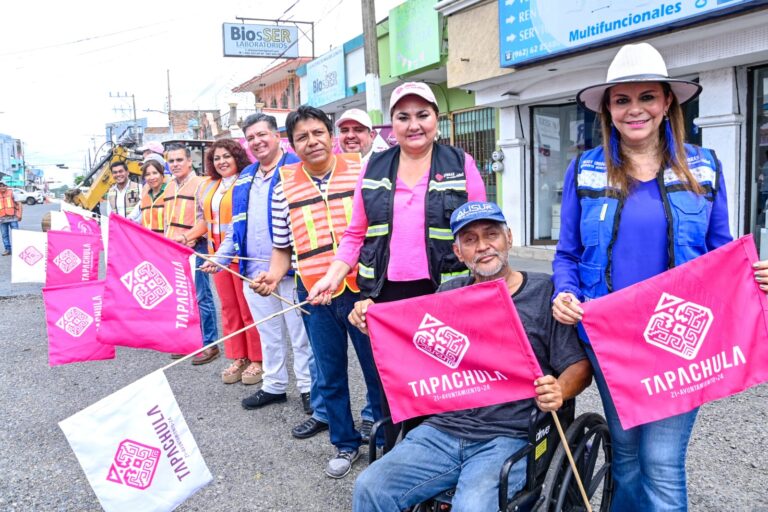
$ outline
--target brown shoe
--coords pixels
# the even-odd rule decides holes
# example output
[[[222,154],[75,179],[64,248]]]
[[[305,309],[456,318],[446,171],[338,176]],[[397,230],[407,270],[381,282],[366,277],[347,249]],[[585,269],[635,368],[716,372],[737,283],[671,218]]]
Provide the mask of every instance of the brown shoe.
[[[218,347],[214,346],[206,349],[192,358],[192,365],[200,365],[208,363],[214,360],[219,357],[220,353]]]
[[[175,360],[183,358],[186,354],[176,353],[172,353],[170,356],[170,358]]]
[[[252,385],[257,384],[262,381],[263,377],[263,370],[260,362],[252,362],[242,373],[242,377],[241,377],[243,385]]]
[[[231,365],[222,372],[222,381],[226,384],[232,384],[241,380],[242,373],[251,362],[246,358],[240,358],[234,360]]]

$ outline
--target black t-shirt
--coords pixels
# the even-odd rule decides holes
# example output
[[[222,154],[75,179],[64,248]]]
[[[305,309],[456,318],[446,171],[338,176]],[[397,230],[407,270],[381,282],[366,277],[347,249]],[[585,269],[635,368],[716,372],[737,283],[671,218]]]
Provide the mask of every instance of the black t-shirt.
[[[571,365],[587,357],[578,339],[575,328],[561,324],[552,318],[550,298],[553,292],[553,285],[548,275],[541,273],[523,273],[523,282],[512,298],[525,331],[544,374],[558,376]],[[464,410],[430,416],[424,423],[455,436],[474,441],[485,441],[497,436],[526,437],[530,414],[536,406],[533,398],[499,405]],[[467,286],[473,283],[474,277],[456,278],[441,285],[437,292],[446,291]]]

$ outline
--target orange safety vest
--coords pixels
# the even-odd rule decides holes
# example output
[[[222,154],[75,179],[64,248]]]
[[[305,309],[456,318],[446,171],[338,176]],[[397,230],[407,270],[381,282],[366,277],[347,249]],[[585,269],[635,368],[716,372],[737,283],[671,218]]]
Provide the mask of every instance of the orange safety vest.
[[[179,190],[175,179],[171,180],[166,187],[164,202],[164,212],[165,234],[167,238],[172,239],[184,233],[195,225],[196,221],[197,199],[196,197],[199,186],[207,179],[193,174],[186,183]]]
[[[325,195],[321,194],[314,182],[304,169],[302,163],[284,165],[279,170],[285,195],[288,203],[293,239],[299,274],[308,291],[319,279],[323,277],[333,261],[339,244],[352,216],[352,199],[361,169],[360,157],[358,153],[336,154],[336,164],[328,181]],[[356,264],[335,292],[334,297],[339,295],[345,291],[345,287],[356,293],[360,291],[356,282],[358,268]]]
[[[214,254],[219,247],[227,232],[231,229],[232,217],[232,193],[236,179],[231,182],[230,186],[225,192],[222,198],[219,206],[218,225],[218,233],[213,233],[213,222],[214,224],[212,203],[214,195],[223,181],[219,180],[211,180],[210,184],[203,194],[203,209],[204,215],[208,228],[208,250],[209,254]],[[231,262],[238,262],[236,258]]]
[[[142,197],[139,207],[141,212],[142,225],[156,233],[164,234],[164,214],[165,190],[162,190],[154,200],[151,197],[149,187]]]
[[[0,217],[14,216],[18,218],[18,205],[14,198],[12,189],[6,187],[5,190],[0,192]]]

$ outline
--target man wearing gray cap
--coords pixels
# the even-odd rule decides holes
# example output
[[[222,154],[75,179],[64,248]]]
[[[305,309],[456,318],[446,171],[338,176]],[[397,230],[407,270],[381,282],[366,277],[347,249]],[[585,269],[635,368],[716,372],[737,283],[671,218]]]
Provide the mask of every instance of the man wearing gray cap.
[[[339,131],[339,143],[344,153],[361,153],[361,162],[364,166],[370,156],[373,144],[374,133],[372,129],[372,122],[369,116],[365,111],[358,109],[349,109],[342,114],[335,124]]]

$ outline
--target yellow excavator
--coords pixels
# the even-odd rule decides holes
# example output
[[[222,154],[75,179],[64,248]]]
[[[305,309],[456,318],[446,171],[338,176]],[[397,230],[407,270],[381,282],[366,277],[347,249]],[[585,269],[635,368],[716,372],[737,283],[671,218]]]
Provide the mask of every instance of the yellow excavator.
[[[97,162],[88,175],[84,177],[81,187],[70,190],[65,195],[66,201],[90,211],[96,210],[100,203],[114,183],[110,167],[113,162],[125,162],[129,172],[129,179],[141,183],[141,172],[142,156],[136,153],[127,145],[118,144],[111,147],[102,159]],[[190,148],[192,154],[193,168],[197,174],[202,174],[203,166],[203,158],[205,147],[213,142],[209,140],[175,140],[162,142],[166,146],[176,143],[183,144]]]

